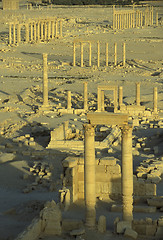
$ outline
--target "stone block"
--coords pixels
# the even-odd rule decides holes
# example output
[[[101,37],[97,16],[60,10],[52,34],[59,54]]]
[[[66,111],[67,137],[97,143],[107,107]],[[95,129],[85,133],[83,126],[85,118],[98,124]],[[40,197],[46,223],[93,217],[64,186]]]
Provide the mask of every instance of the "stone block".
[[[103,165],[114,166],[116,165],[116,159],[113,157],[103,157],[105,158],[101,158],[99,161],[99,165]]]
[[[98,231],[102,233],[106,232],[106,217],[102,215],[99,217],[98,224]]]
[[[132,229],[127,227],[124,233],[124,236],[131,239],[137,239],[138,235],[138,233]]]
[[[159,208],[163,207],[163,197],[155,197],[157,198],[147,199],[148,206],[149,205],[150,206],[154,206],[158,208]]]
[[[78,162],[77,158],[69,157],[66,158],[66,159],[62,161],[62,163],[64,167],[67,167],[71,168],[76,166]]]
[[[148,183],[146,183],[145,186],[145,195],[148,196],[156,196],[156,184]]]
[[[146,224],[140,224],[142,223],[138,224],[134,224],[133,226],[133,230],[135,230],[138,234],[139,235],[146,235]]]
[[[127,221],[119,221],[117,224],[116,232],[119,233],[124,233],[126,228],[131,228],[131,223]]]
[[[81,220],[73,219],[63,219],[62,222],[62,230],[65,232],[67,232],[78,229],[83,228],[83,222]]]
[[[159,226],[163,227],[163,216],[159,218],[158,221],[158,226]]]
[[[163,227],[158,226],[157,229],[156,234],[155,235],[158,240],[162,240],[163,238],[162,239],[163,235]]]
[[[70,234],[72,236],[79,236],[85,234],[85,229],[83,228],[79,228],[81,229],[76,229],[71,231]]]
[[[146,236],[155,236],[157,226],[153,224],[149,225],[146,225]]]

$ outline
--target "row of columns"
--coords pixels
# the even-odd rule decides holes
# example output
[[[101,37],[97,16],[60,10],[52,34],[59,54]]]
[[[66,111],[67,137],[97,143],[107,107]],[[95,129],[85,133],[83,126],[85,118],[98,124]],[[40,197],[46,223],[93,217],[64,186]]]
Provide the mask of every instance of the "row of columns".
[[[80,46],[80,66],[83,67],[84,65],[84,43],[88,43],[89,45],[89,67],[93,66],[92,65],[92,45],[91,41],[87,41],[85,42],[81,41],[79,42]],[[97,67],[100,67],[100,43],[101,42],[97,41]],[[76,46],[77,42],[74,41],[73,44],[73,66],[76,66]],[[126,46],[124,42],[123,44],[123,54],[122,58],[123,66],[125,66],[126,62]],[[117,43],[115,43],[114,46],[114,65],[117,66]],[[105,52],[105,62],[106,68],[108,65],[108,43],[106,43]]]
[[[24,24],[16,23],[9,23],[9,44],[13,44],[20,43],[22,39],[22,27],[25,27],[25,42],[33,41],[48,40],[52,39],[55,37],[62,37],[62,20],[39,20],[37,21],[29,21],[29,22]]]
[[[123,29],[139,27],[144,26],[153,26],[153,18],[154,20],[153,11],[153,6],[149,7],[146,7],[145,11],[135,10],[134,6],[133,9],[134,10],[117,10],[116,11],[115,6],[113,6],[113,30],[118,29]],[[156,12],[156,26],[158,26],[158,12]]]
[[[32,3],[27,3],[27,10],[31,10],[36,9],[40,10],[45,9],[45,6],[43,7],[39,5],[39,4],[38,2],[38,6],[35,6],[33,9]],[[48,5],[47,4],[46,9],[52,9],[52,4]],[[39,2],[42,3],[42,1]]]
[[[96,175],[95,168],[96,164],[95,157],[95,126],[89,124],[85,124],[84,127],[84,183],[85,205],[85,223],[87,227],[94,228],[96,223],[96,184],[95,173]],[[121,180],[122,188],[123,213],[123,220],[131,222],[133,219],[133,170],[132,147],[132,126],[127,125],[122,128],[122,145],[121,149],[122,153],[122,176]]]

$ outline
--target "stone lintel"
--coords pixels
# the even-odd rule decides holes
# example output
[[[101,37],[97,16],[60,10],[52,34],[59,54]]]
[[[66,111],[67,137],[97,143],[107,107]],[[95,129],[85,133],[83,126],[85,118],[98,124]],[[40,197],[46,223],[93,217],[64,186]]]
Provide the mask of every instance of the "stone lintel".
[[[104,85],[100,85],[99,84],[98,89],[105,90],[113,90],[117,89],[117,86],[112,86]]]
[[[98,125],[102,124],[100,125],[117,125],[122,126],[126,124],[128,124],[128,114],[111,113],[100,113],[96,112],[98,113],[89,113],[87,114],[87,118],[90,123],[91,124]]]

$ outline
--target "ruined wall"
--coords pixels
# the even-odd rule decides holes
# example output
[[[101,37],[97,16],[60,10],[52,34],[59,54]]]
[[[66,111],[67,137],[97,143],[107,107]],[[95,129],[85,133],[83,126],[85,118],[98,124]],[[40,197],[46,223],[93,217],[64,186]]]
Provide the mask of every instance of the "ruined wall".
[[[106,158],[96,159],[96,197],[103,199],[107,198],[120,199],[121,197],[121,166],[117,163],[117,159],[113,157],[104,157]],[[71,203],[79,199],[84,199],[84,158],[68,157],[63,162],[64,171],[63,186],[70,189],[70,193]],[[134,195],[137,196],[147,197],[148,196],[156,196],[156,185],[151,183],[147,183],[144,181],[139,181],[135,175],[134,178]]]

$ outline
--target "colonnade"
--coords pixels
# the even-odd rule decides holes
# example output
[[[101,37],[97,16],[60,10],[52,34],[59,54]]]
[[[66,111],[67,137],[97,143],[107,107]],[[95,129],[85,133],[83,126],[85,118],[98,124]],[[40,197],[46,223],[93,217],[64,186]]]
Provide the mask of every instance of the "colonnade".
[[[3,10],[18,10],[19,8],[19,0],[2,0],[2,6]]]
[[[80,45],[80,66],[83,67],[84,67],[84,44],[88,44],[89,45],[88,62],[89,62],[88,65],[90,68],[92,65],[92,41],[85,41],[81,40],[77,41],[77,40],[73,42],[73,66],[76,66],[76,51],[77,45]],[[97,62],[96,60],[97,67],[100,67],[102,62],[100,58],[101,57],[100,50],[101,45],[100,41],[97,41],[96,56],[97,54]],[[126,62],[126,44],[124,43],[123,42],[122,59],[123,66],[125,66]],[[105,66],[107,67],[109,62],[108,53],[108,43],[106,43],[105,46]],[[117,43],[115,43],[114,46],[114,65],[117,66]]]
[[[85,222],[86,226],[91,228],[95,228],[96,222],[96,181],[95,176],[96,172],[95,149],[95,125],[89,124],[85,124],[84,127],[84,185],[85,207]],[[132,146],[132,126],[127,124],[121,127],[122,133],[122,145],[121,149],[122,153],[122,176],[121,180],[122,190],[123,214],[123,220],[130,222],[133,220],[133,169]],[[121,113],[119,116],[114,116],[120,118]],[[114,123],[116,125],[116,117]],[[96,118],[96,115],[93,116]],[[108,117],[109,119],[109,114]],[[98,120],[97,123],[98,125]]]
[[[38,42],[44,40],[49,40],[54,38],[55,37],[62,37],[62,19],[58,19],[54,18],[56,19],[48,19],[30,20],[25,23],[13,22],[11,22],[9,24],[9,44],[14,44],[18,43],[19,44],[22,40],[23,36],[22,31],[23,26],[25,29],[25,42],[29,42],[33,41]]]
[[[144,11],[140,10],[135,10],[134,5],[132,10],[117,10],[114,5],[113,7],[113,30],[118,29],[125,29],[139,27],[146,26],[153,26],[154,19],[153,10],[153,6],[147,7],[146,7]],[[158,26],[158,12],[156,12],[156,26]]]

